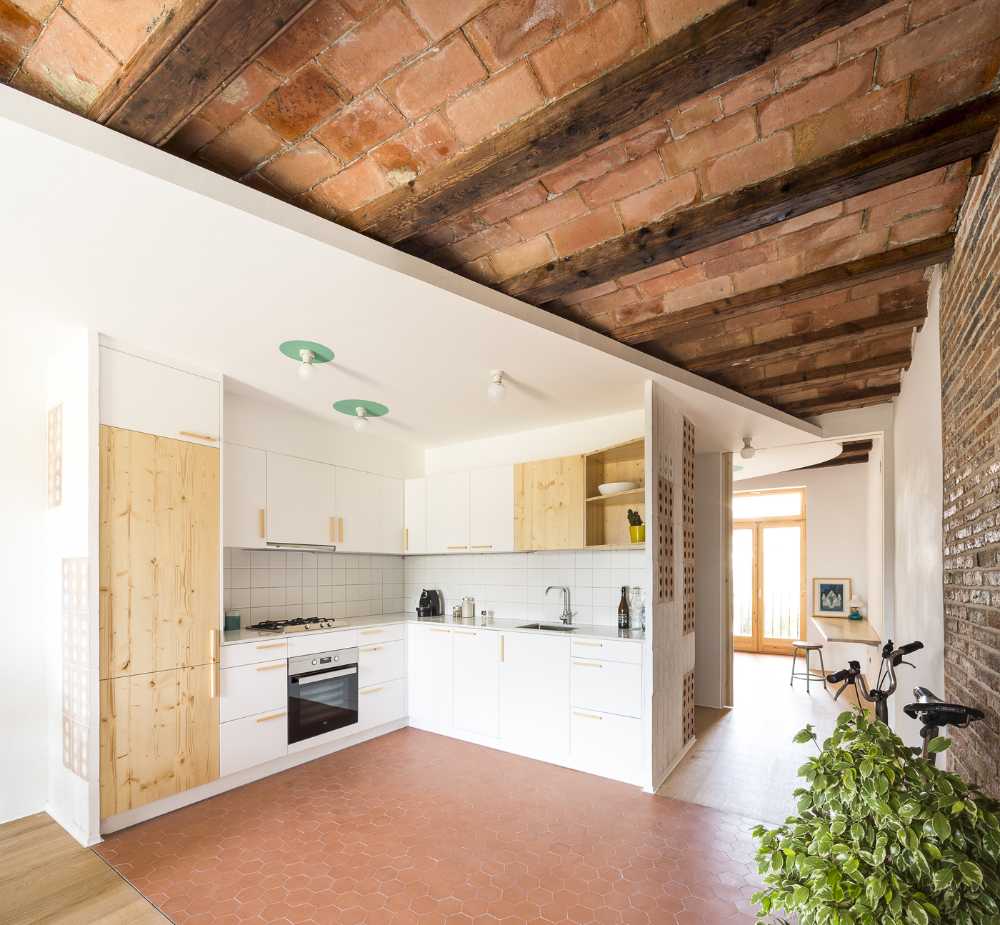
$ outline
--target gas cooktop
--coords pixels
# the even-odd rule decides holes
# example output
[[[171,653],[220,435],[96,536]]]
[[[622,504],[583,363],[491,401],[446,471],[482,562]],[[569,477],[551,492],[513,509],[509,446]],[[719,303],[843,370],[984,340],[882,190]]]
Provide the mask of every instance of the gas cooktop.
[[[280,633],[308,631],[331,628],[335,626],[335,620],[331,618],[296,618],[288,620],[268,620],[246,627],[249,629],[264,632]]]

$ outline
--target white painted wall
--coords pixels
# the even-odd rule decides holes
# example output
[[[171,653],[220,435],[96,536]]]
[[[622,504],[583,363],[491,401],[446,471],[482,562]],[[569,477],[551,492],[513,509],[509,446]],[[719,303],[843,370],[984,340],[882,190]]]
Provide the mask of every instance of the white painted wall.
[[[375,433],[357,434],[349,423],[345,426],[322,420],[279,401],[253,397],[227,391],[224,396],[223,424],[224,440],[228,442],[392,477],[403,478],[422,475],[424,470],[423,449],[394,437],[393,425],[389,420],[372,422],[368,428]],[[331,417],[337,413],[331,410]]]
[[[698,705],[715,708],[724,707],[724,658],[726,653],[724,617],[725,571],[728,566],[721,553],[725,547],[722,532],[724,528],[724,488],[723,467],[727,458],[722,454],[701,454],[696,456],[695,480],[696,488],[695,507],[696,617],[695,699]]]
[[[642,408],[614,415],[572,422],[489,438],[427,449],[425,456],[427,473],[467,470],[489,466],[543,459],[588,452],[644,436],[644,413]],[[502,426],[505,406],[501,403],[495,406],[498,427]]]
[[[935,267],[929,291],[927,319],[921,332],[916,335],[911,368],[903,375],[902,390],[895,407],[895,446],[894,469],[895,501],[895,554],[896,640],[902,644],[918,638],[926,647],[912,658],[917,669],[901,668],[900,692],[895,696],[895,720],[897,732],[911,745],[919,745],[919,725],[902,713],[914,685],[924,685],[943,697],[944,685],[944,635],[942,530],[943,508],[943,475],[940,348],[940,270]]]
[[[5,306],[0,313],[0,411],[6,451],[0,455],[0,504],[4,521],[0,537],[0,632],[4,641],[0,672],[0,739],[3,743],[3,758],[0,762],[0,823],[43,810],[46,800],[48,733],[46,723],[47,706],[45,609],[43,592],[44,518],[47,500],[45,365],[39,356],[40,345],[44,345],[49,332],[34,316]]]
[[[806,617],[812,614],[812,581],[814,577],[847,578],[852,579],[852,592],[867,602],[870,596],[868,543],[869,527],[869,463],[783,473],[739,482],[733,487],[738,491],[804,486],[806,490]],[[858,659],[865,668],[870,648],[827,643],[824,648],[824,660],[828,670],[844,667],[849,660]],[[821,641],[818,633],[807,618],[807,635],[810,640]]]
[[[45,517],[45,564],[46,650],[48,699],[48,813],[84,845],[99,841],[99,644],[98,631],[99,587],[98,518],[99,514],[98,391],[98,352],[96,335],[82,328],[60,326],[50,339],[46,379],[46,408],[62,405],[63,503],[47,510]],[[63,595],[64,566],[81,578],[81,596],[77,599]]]

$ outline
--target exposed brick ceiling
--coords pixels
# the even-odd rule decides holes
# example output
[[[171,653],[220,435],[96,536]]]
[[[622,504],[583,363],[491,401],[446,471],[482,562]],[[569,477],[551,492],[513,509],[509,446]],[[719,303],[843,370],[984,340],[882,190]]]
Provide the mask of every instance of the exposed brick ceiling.
[[[243,65],[216,95],[186,117],[166,144],[167,150],[352,228],[375,227],[383,203],[528,122],[727,4],[723,0],[317,0],[275,40]],[[397,245],[476,280],[516,293],[530,271],[585,252],[593,254],[641,228],[789,171],[807,167],[853,144],[946,109],[991,89],[1000,68],[1000,0],[892,0],[854,21],[617,134],[610,124],[599,143],[447,215],[403,235]],[[555,299],[534,300],[553,311],[802,416],[889,400],[896,390],[927,297],[921,268],[771,301],[728,316],[722,301],[747,295],[946,234],[953,229],[973,169],[968,158],[625,274],[597,274]],[[197,14],[203,0],[0,0],[0,80],[93,118],[139,65],[145,49],[167,25]],[[709,318],[635,338],[636,325],[677,317],[718,301]],[[891,326],[873,324],[887,314],[899,320]]]

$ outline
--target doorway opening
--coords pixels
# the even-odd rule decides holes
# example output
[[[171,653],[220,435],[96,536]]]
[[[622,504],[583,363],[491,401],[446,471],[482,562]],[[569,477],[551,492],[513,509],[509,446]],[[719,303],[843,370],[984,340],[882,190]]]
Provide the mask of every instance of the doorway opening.
[[[732,583],[733,603],[733,644],[737,651],[770,654],[791,655],[793,641],[804,638],[806,613],[806,500],[804,487],[733,493]]]

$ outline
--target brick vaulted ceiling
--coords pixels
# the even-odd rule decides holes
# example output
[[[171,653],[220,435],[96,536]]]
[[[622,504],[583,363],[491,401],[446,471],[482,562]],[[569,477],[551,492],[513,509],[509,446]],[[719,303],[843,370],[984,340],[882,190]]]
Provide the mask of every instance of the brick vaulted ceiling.
[[[999,121],[1000,0],[311,0],[0,0],[0,79],[310,211],[366,233],[803,417],[890,400],[910,359],[911,339],[926,314],[926,267],[949,259],[958,210]]]

